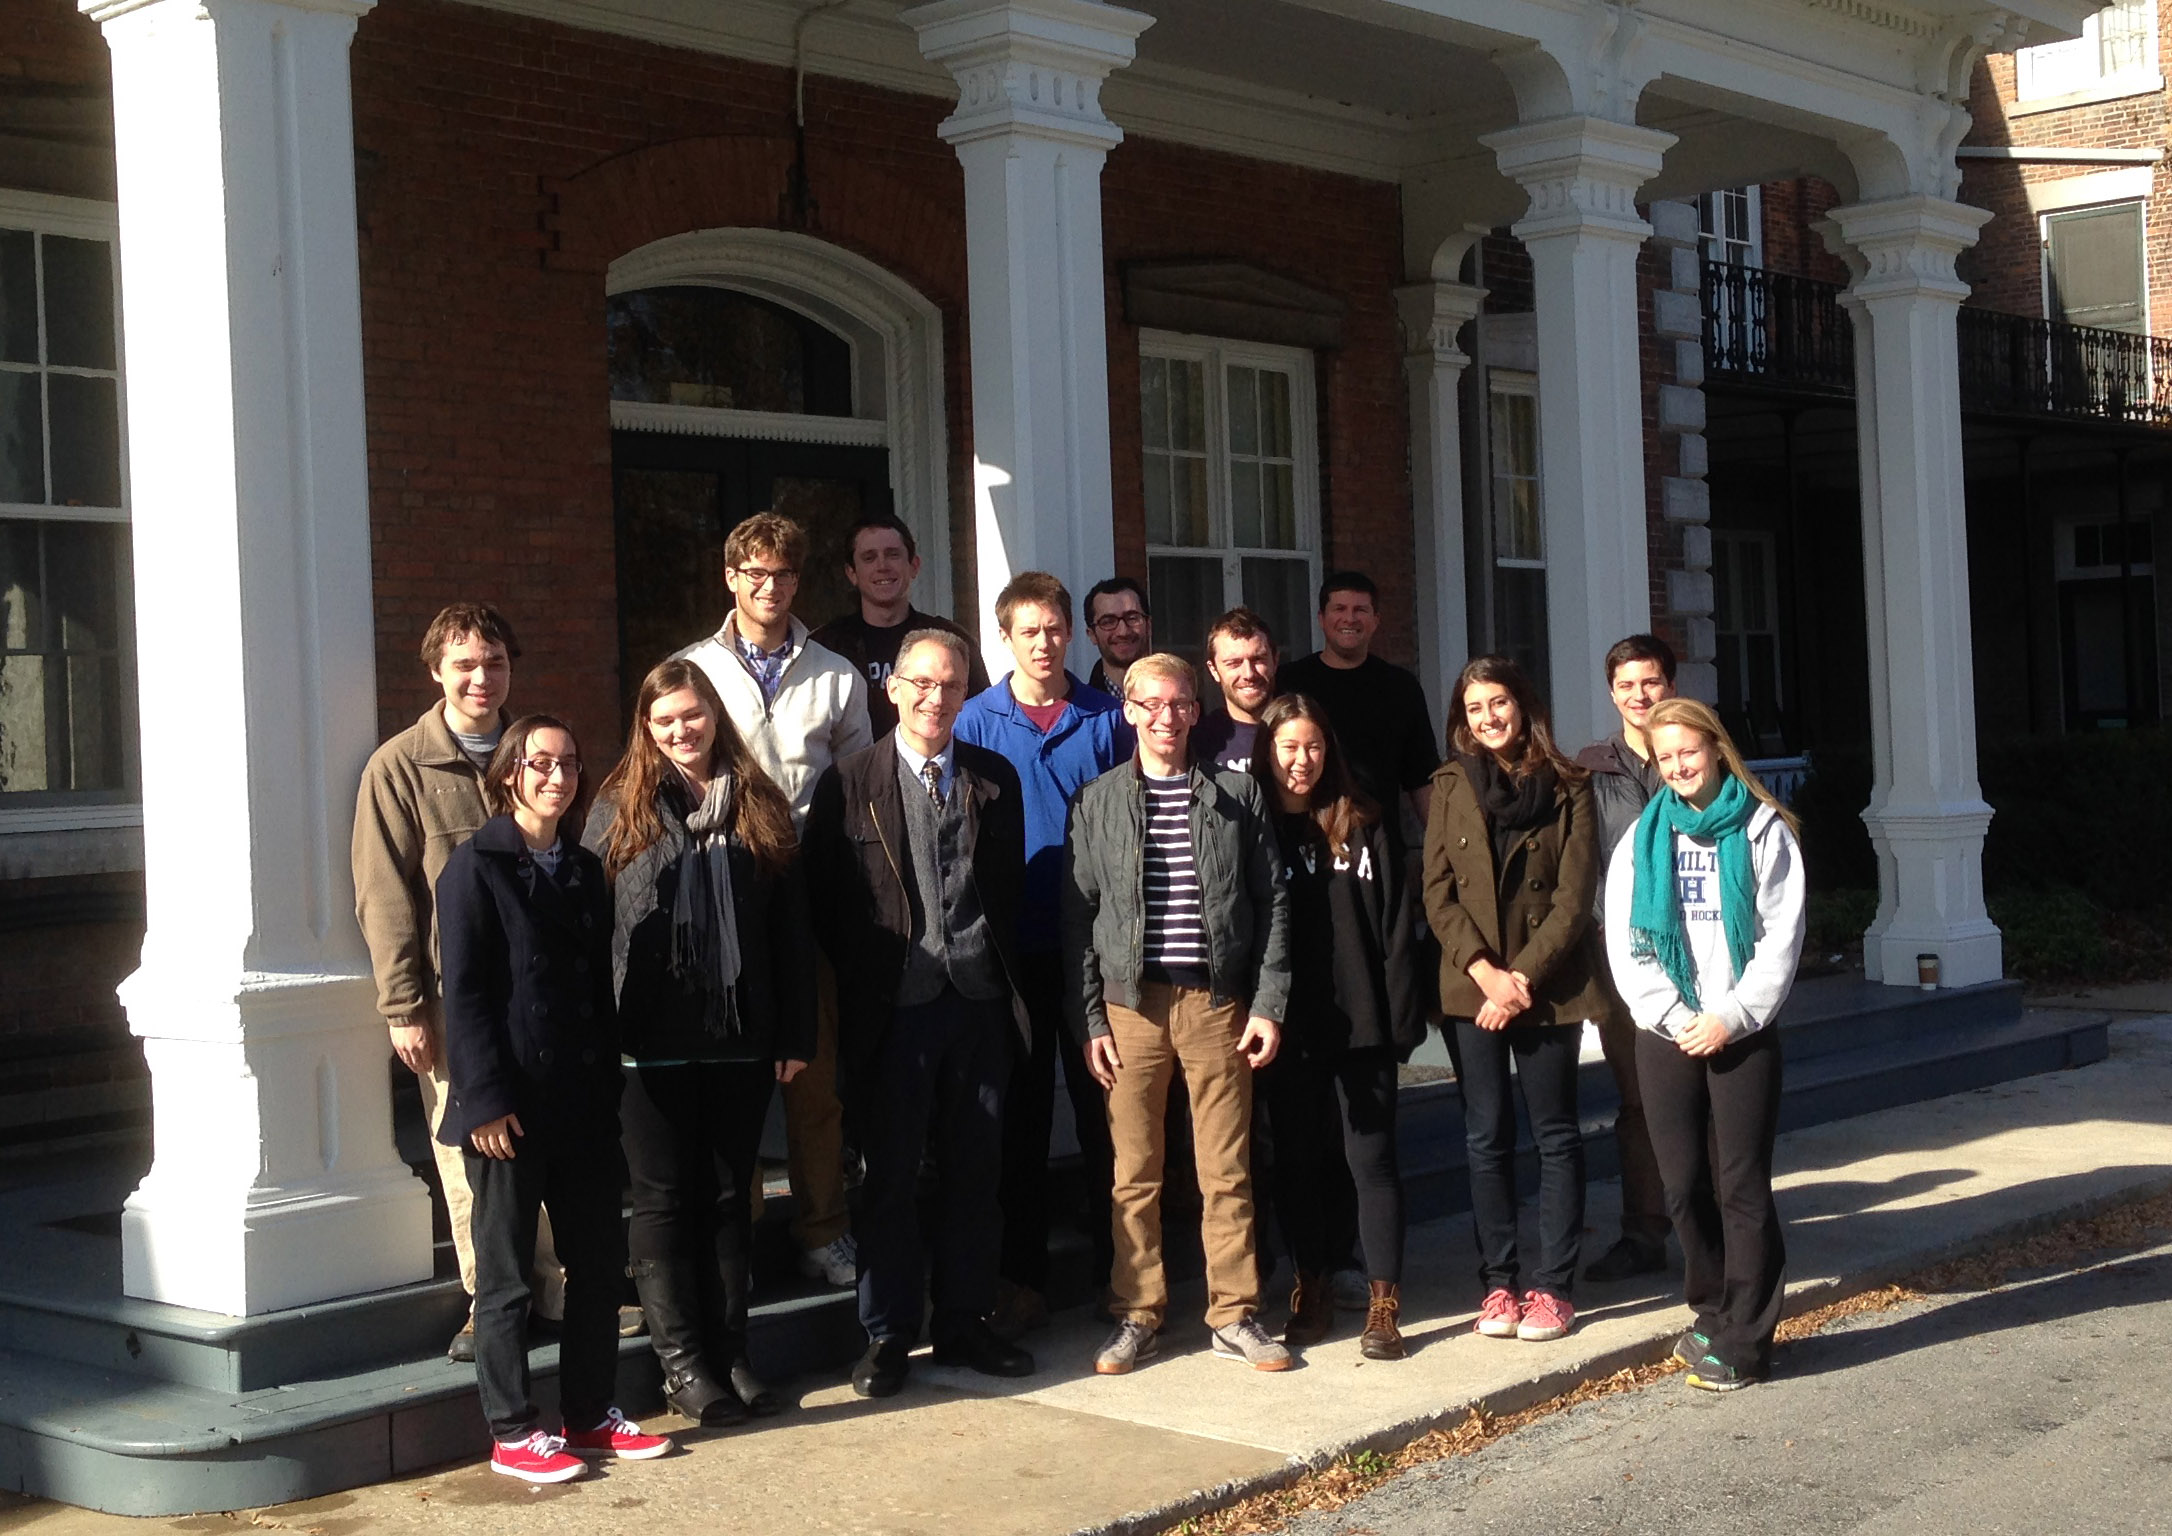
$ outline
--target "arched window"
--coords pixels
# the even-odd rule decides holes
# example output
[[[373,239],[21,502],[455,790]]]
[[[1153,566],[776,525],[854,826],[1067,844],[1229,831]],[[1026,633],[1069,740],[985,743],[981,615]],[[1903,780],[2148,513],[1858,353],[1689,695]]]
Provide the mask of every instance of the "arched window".
[[[851,344],[819,323],[780,304],[733,289],[707,286],[671,286],[640,289],[609,297],[607,315],[612,400],[616,401],[843,418],[853,416]]]

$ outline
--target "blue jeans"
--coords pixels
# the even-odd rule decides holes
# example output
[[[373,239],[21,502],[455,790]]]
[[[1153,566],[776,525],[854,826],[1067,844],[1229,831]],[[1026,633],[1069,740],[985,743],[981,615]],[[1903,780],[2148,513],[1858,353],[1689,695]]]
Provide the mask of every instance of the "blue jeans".
[[[1464,1107],[1470,1192],[1483,1288],[1540,1289],[1570,1300],[1579,1258],[1584,1205],[1585,1164],[1576,1093],[1582,1025],[1512,1025],[1501,1031],[1480,1030],[1471,1020],[1455,1020],[1458,1080]],[[1511,1086],[1512,1061],[1539,1158],[1539,1261],[1525,1277],[1519,1263],[1515,1154],[1516,1122]]]

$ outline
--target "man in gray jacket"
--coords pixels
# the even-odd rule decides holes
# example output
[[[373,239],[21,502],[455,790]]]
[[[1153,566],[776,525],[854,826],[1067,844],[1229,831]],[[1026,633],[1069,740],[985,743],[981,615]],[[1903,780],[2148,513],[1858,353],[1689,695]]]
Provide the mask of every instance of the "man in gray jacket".
[[[1592,771],[1591,785],[1599,819],[1602,892],[1610,860],[1661,784],[1643,724],[1654,706],[1675,694],[1676,656],[1664,639],[1641,633],[1616,642],[1603,659],[1610,695],[1621,721],[1621,730],[1581,751],[1577,762]],[[1666,1264],[1666,1237],[1670,1226],[1658,1167],[1650,1143],[1635,1063],[1636,1029],[1625,1007],[1600,1022],[1601,1043],[1621,1100],[1614,1133],[1622,1172],[1622,1232],[1618,1242],[1585,1269],[1587,1278],[1604,1283],[1662,1270]]]
[[[1137,736],[1137,756],[1086,785],[1071,808],[1062,907],[1063,952],[1071,983],[1067,1006],[1091,1072],[1106,1090],[1115,1168],[1111,1310],[1118,1325],[1095,1359],[1096,1372],[1122,1375],[1153,1353],[1168,1301],[1160,1223],[1165,1117],[1173,1074],[1181,1068],[1189,1093],[1209,1291],[1207,1319],[1216,1353],[1270,1372],[1288,1369],[1292,1358],[1255,1320],[1260,1298],[1250,1164],[1252,1073],[1275,1057],[1290,986],[1288,897],[1268,807],[1253,778],[1192,763],[1187,744],[1198,710],[1196,678],[1189,662],[1157,653],[1133,661],[1125,671],[1125,713]]]

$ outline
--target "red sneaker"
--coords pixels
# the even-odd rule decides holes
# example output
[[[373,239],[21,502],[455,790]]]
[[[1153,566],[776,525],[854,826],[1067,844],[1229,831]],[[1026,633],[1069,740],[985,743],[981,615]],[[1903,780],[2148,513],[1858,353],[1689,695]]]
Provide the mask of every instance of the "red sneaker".
[[[630,1460],[650,1459],[664,1455],[673,1448],[669,1437],[644,1433],[638,1424],[628,1421],[617,1407],[611,1407],[601,1423],[588,1430],[567,1432],[565,1445],[578,1456],[601,1455]]]
[[[1475,1326],[1475,1332],[1484,1336],[1501,1338],[1514,1337],[1517,1332],[1522,1311],[1513,1292],[1504,1287],[1497,1287],[1487,1294]]]
[[[1522,1305],[1522,1319],[1516,1331],[1518,1338],[1525,1341],[1549,1341],[1565,1337],[1573,1328],[1575,1309],[1571,1302],[1550,1292],[1533,1289],[1525,1294]]]
[[[490,1462],[493,1471],[530,1483],[541,1484],[561,1483],[581,1476],[586,1469],[583,1461],[566,1452],[566,1440],[539,1430],[518,1442],[497,1442]]]

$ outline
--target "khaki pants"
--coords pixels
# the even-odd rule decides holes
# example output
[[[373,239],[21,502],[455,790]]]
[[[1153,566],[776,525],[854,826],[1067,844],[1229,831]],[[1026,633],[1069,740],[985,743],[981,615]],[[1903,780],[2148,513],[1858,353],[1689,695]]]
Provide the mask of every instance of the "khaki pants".
[[[821,1249],[845,1234],[849,1221],[842,1162],[842,1111],[837,1090],[838,1044],[837,996],[834,974],[827,960],[817,959],[817,1040],[815,1057],[782,1091],[787,1143],[787,1172],[796,1210],[791,1233],[803,1250]]]
[[[1165,1113],[1174,1074],[1181,1069],[1189,1093],[1209,1296],[1206,1322],[1215,1329],[1232,1325],[1258,1310],[1259,1286],[1250,1164],[1253,1070],[1237,1049],[1247,1015],[1239,1003],[1214,1006],[1207,991],[1146,981],[1137,1012],[1109,1001],[1106,1010],[1121,1063],[1107,1101],[1114,1160],[1112,1314],[1158,1328],[1167,1312],[1168,1288],[1162,1255],[1161,1203],[1165,1155]]]
[[[443,1187],[461,1282],[471,1300],[476,1294],[476,1264],[472,1236],[472,1197],[463,1148],[445,1145],[437,1136],[448,1099],[442,1029],[433,1026],[431,1070],[418,1076],[434,1157]],[[558,1320],[564,1316],[565,1271],[557,1258],[548,1213],[539,1211],[530,1288],[534,1312],[547,1319]]]

